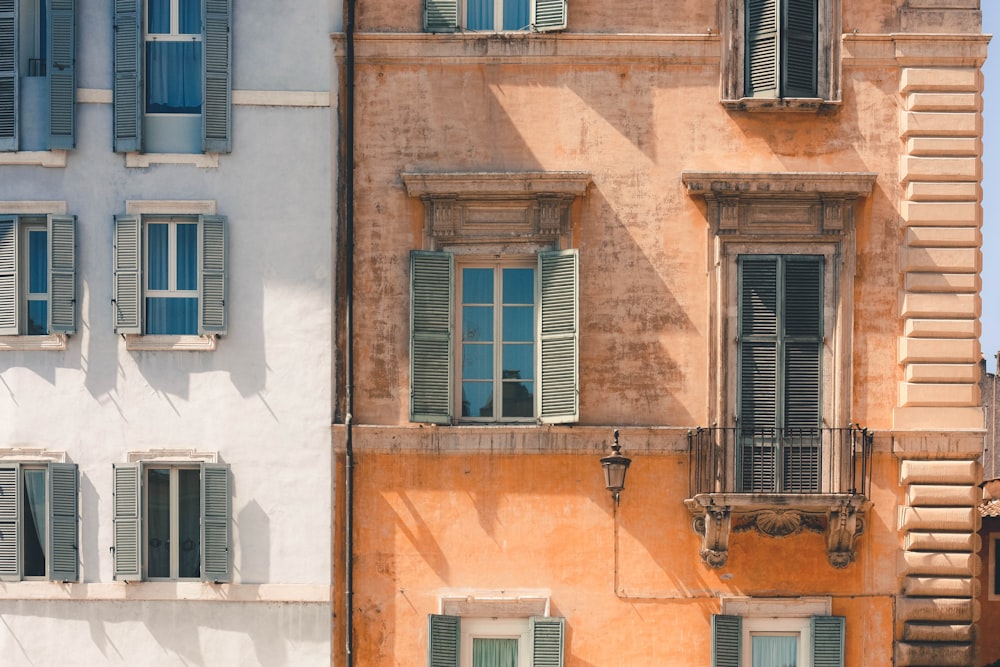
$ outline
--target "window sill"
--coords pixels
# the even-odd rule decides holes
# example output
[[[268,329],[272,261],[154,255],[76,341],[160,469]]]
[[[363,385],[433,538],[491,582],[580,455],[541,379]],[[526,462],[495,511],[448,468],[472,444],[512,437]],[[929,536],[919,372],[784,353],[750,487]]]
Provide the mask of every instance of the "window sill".
[[[214,351],[217,346],[217,337],[213,336],[185,335],[153,335],[125,334],[126,349],[130,351],[193,351],[197,352]]]
[[[0,336],[0,352],[5,351],[63,351],[67,349],[68,334],[50,334],[48,335],[32,335]]]
[[[200,168],[219,168],[219,153],[190,154],[184,153],[150,153],[128,152],[125,156],[125,163],[127,168],[146,168],[155,164],[188,164]]]
[[[738,99],[725,99],[721,101],[725,108],[731,111],[762,112],[815,112],[838,109],[841,104],[838,100],[825,100],[821,98],[740,98]]]
[[[40,166],[50,168],[62,168],[67,166],[67,160],[68,150],[62,149],[55,149],[46,151],[24,151],[0,152],[0,165],[17,165]]]

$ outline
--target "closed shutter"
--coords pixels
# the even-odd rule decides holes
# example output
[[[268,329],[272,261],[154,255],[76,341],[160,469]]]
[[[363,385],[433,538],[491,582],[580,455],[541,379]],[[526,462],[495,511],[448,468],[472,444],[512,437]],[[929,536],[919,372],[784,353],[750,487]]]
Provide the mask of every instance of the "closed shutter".
[[[50,112],[50,126],[49,149],[69,149],[75,146],[75,0],[51,0],[51,13],[48,24],[49,33],[47,62],[50,92],[49,98]]]
[[[0,464],[0,581],[17,581],[20,577],[19,547],[20,521],[19,465],[15,463]]]
[[[227,257],[226,218],[222,216],[201,216],[199,222],[199,261],[201,265],[199,272],[199,335],[224,335],[227,331]]]
[[[836,616],[817,616],[811,618],[812,650],[812,667],[844,667],[845,618]]]
[[[231,514],[230,470],[227,464],[202,464],[201,477],[201,515],[202,581],[227,582],[231,581],[230,536]]]
[[[134,215],[124,215],[115,217],[114,244],[114,279],[113,290],[114,332],[119,333],[141,333],[141,310],[140,306],[141,288],[141,226],[139,217]]]
[[[411,251],[411,400],[410,419],[415,422],[450,423],[451,414],[453,305],[454,261],[451,253],[437,252]]]
[[[203,151],[226,153],[231,152],[231,54],[232,50],[231,37],[231,21],[232,13],[231,0],[205,0],[203,20],[204,75],[203,132]]]
[[[428,667],[459,667],[459,658],[460,618],[455,616],[435,615],[428,616]]]
[[[113,533],[114,546],[113,559],[113,575],[116,580],[135,581],[141,580],[142,553],[141,546],[141,482],[142,468],[140,463],[116,464],[113,469]]]
[[[18,147],[18,117],[19,95],[18,66],[18,13],[17,8],[18,0],[0,0],[0,151],[16,151]]]
[[[781,68],[783,77],[781,97],[795,97],[812,98],[817,96],[817,0],[784,0],[784,30],[782,38]]]
[[[565,30],[567,26],[567,0],[535,0],[534,7],[535,14],[533,18],[532,25],[535,30],[539,32],[543,32],[561,30]]]
[[[49,534],[50,554],[48,579],[55,581],[77,581],[79,556],[78,543],[78,470],[76,464],[62,463],[50,463],[48,471],[49,491]]]
[[[75,216],[50,215],[48,219],[49,263],[49,285],[48,332],[74,333],[76,329],[75,324],[76,298],[76,272],[75,257],[76,253]]]
[[[16,217],[0,217],[0,335],[16,335],[18,331],[18,278],[17,269],[18,247],[18,226]]]
[[[742,632],[742,618],[738,616],[724,615],[718,615],[712,614],[712,660],[711,667],[740,667]]]
[[[745,77],[745,89],[744,93],[746,97],[777,97],[779,80],[778,61],[778,0],[746,0],[745,28],[746,32]]]
[[[578,303],[579,256],[576,250],[541,252],[538,259],[539,285],[539,374],[540,378],[539,421],[543,423],[562,423],[579,421],[578,362]]]
[[[563,667],[564,661],[565,619],[560,617],[530,617],[529,623],[532,640],[532,667]]]
[[[141,151],[142,84],[141,75],[142,50],[141,9],[141,0],[114,0],[114,81],[113,102],[114,150],[118,152]]]
[[[445,32],[455,32],[458,28],[459,0],[424,0],[424,27],[426,32],[436,33]]]

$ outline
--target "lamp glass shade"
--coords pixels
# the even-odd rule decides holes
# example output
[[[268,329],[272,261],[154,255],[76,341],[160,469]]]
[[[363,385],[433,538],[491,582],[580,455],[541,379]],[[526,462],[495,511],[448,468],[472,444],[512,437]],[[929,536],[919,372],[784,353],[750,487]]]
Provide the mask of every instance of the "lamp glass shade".
[[[619,454],[617,454],[601,459],[604,475],[606,488],[611,492],[616,493],[624,489],[626,473],[631,460]]]

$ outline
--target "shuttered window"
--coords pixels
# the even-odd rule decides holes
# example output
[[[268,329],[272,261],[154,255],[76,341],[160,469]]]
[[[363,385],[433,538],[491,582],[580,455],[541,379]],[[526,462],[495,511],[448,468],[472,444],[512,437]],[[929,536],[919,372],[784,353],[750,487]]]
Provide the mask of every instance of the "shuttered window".
[[[745,0],[745,57],[744,96],[751,98],[817,98],[818,36],[818,0]]]
[[[809,619],[808,630],[796,630],[801,624],[800,619],[789,619],[787,631],[781,629],[783,618],[770,619],[774,629],[760,632],[749,630],[744,626],[742,617],[729,615],[712,615],[712,667],[741,667],[748,664],[794,664],[798,667],[844,667],[844,654],[845,618],[837,616],[814,616]],[[808,632],[808,646],[800,646],[800,642],[805,641]],[[774,656],[783,656],[787,659],[775,662]]]
[[[464,631],[461,617],[431,614],[428,618],[428,667],[564,667],[565,619],[560,617],[538,617],[501,619],[502,628],[490,629],[490,621],[497,625],[497,619],[467,619],[470,624],[476,624],[477,630]],[[502,644],[492,640],[491,634],[505,637]],[[510,640],[512,634],[517,637]]]
[[[426,32],[455,32],[460,30],[498,32],[521,31],[541,32],[565,30],[567,25],[567,0],[424,0],[424,23]]]

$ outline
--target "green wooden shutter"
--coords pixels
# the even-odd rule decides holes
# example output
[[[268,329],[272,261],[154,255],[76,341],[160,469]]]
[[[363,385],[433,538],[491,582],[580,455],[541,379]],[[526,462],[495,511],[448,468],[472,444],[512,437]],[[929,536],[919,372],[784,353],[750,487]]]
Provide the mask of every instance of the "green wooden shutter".
[[[203,151],[226,153],[231,152],[231,81],[232,61],[231,27],[232,11],[231,0],[205,0],[203,11],[204,86],[203,115]]]
[[[456,616],[435,615],[428,615],[428,667],[459,667],[460,618]]]
[[[784,0],[783,11],[783,20],[784,30],[781,42],[782,97],[817,97],[817,0]]]
[[[141,151],[142,103],[142,53],[141,0],[114,0],[114,81],[113,102],[114,150],[118,152]]]
[[[16,335],[18,331],[18,274],[17,269],[18,247],[18,226],[16,217],[0,217],[0,335]]]
[[[565,619],[560,617],[531,617],[529,621],[530,631],[532,638],[532,667],[563,667],[564,661]]]
[[[141,501],[142,467],[140,463],[114,464],[113,471],[113,528],[114,534],[113,575],[116,580],[135,581],[141,580],[142,573],[141,518]]]
[[[141,293],[141,225],[139,217],[134,215],[123,215],[115,217],[114,246],[114,283],[113,288],[114,332],[119,333],[141,333],[141,309],[140,305]]]
[[[77,581],[79,556],[78,541],[78,470],[76,464],[66,463],[50,463],[48,467],[49,515],[49,542],[50,548],[48,556],[49,579],[55,581]]]
[[[712,614],[712,667],[740,667],[741,646],[742,638],[742,618],[738,616]]]
[[[579,421],[578,360],[578,307],[579,257],[577,249],[539,253],[538,261],[539,285],[539,333],[538,337],[539,395],[539,421],[543,423],[560,423]]]
[[[0,581],[17,581],[20,577],[20,549],[19,545],[20,521],[19,465],[15,463],[0,464]]]
[[[16,151],[18,147],[18,116],[19,94],[18,51],[18,0],[0,0],[0,151]]]
[[[76,300],[76,236],[75,231],[76,221],[74,216],[50,215],[48,221],[49,297],[48,320],[48,332],[74,333],[76,329],[75,322]]]
[[[745,73],[744,96],[749,97],[775,97],[779,95],[778,85],[779,81],[778,62],[778,0],[746,0],[745,25],[746,36],[745,53]]]
[[[534,15],[532,23],[533,29],[539,32],[543,32],[559,30],[565,30],[567,26],[567,0],[536,0],[534,4]]]
[[[844,667],[845,617],[833,616],[816,616],[811,618],[812,650],[812,667]]]
[[[438,33],[445,32],[455,32],[458,28],[459,0],[424,0],[424,27],[426,32]]]
[[[224,335],[227,331],[227,260],[226,217],[214,216],[201,216],[199,220],[200,261],[199,280],[199,335]]]
[[[201,534],[202,564],[201,577],[203,581],[227,582],[231,580],[230,538],[231,510],[230,469],[228,464],[206,464],[201,465]]]
[[[75,94],[76,90],[75,75],[75,0],[49,0],[51,9],[48,22],[48,52],[47,56],[49,85],[50,128],[49,149],[72,149],[75,144]]]
[[[451,418],[453,309],[454,259],[450,253],[439,252],[411,251],[411,378],[411,421],[449,424]]]

